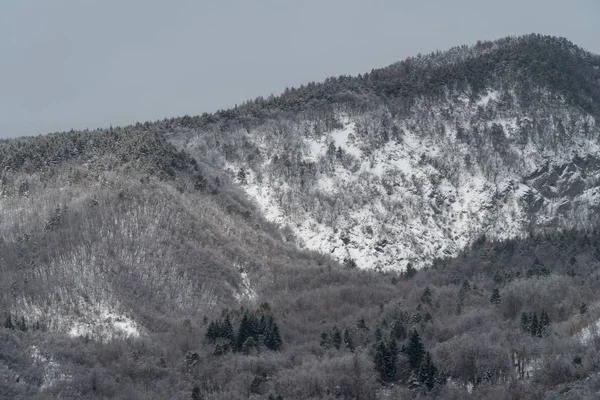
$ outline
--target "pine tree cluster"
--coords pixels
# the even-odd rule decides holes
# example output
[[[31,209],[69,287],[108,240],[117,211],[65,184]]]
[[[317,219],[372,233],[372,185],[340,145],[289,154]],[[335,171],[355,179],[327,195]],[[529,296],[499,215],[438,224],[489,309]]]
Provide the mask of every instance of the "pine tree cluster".
[[[521,318],[521,324],[523,331],[530,333],[532,336],[541,338],[547,336],[549,332],[548,332],[550,321],[549,315],[543,309],[539,318],[535,312],[531,313],[522,313]]]
[[[440,380],[441,376],[438,372],[437,368],[432,361],[430,353],[426,351],[419,334],[416,330],[412,330],[410,333],[408,346],[404,347],[404,345],[402,350],[408,358],[409,364],[413,372],[413,375],[419,383],[426,386],[430,390],[435,386],[436,381]]]
[[[261,350],[261,345],[272,351],[276,351],[280,350],[282,344],[282,340],[279,328],[274,319],[268,307],[261,307],[260,310],[252,311],[241,309],[237,314],[241,316],[237,332],[233,329],[232,316],[233,313],[228,310],[224,310],[221,318],[210,322],[206,332],[206,337],[210,343],[216,343],[214,355],[221,355],[227,353],[228,351],[248,353],[254,349]]]
[[[387,343],[383,340],[380,340],[376,347],[374,361],[376,370],[378,371],[381,381],[386,382],[390,382],[395,381],[397,368],[396,363],[399,353],[396,340],[392,337]]]

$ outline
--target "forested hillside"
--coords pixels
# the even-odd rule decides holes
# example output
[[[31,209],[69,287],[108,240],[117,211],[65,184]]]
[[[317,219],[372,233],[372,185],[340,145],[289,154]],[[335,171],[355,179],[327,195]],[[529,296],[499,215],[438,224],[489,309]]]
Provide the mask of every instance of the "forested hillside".
[[[563,39],[530,35],[420,56],[356,77],[341,77],[288,90],[280,96],[250,101],[233,109],[215,113],[91,131],[76,131],[0,141],[0,398],[171,399],[576,399],[595,398],[600,388],[600,302],[600,226],[596,216],[599,203],[600,147],[599,143],[600,59]]]
[[[364,268],[403,269],[409,262],[420,267],[439,257],[453,256],[482,234],[497,238],[517,237],[546,228],[585,228],[596,216],[600,171],[597,120],[600,108],[600,58],[583,50],[564,39],[533,35],[461,47],[411,59],[356,77],[343,76],[285,91],[281,96],[251,101],[234,109],[208,115],[171,120],[162,127],[177,146],[195,154],[210,155],[214,163],[230,171],[230,175],[257,202],[267,218],[285,228],[291,241],[311,249],[331,254],[340,261],[348,260]]]

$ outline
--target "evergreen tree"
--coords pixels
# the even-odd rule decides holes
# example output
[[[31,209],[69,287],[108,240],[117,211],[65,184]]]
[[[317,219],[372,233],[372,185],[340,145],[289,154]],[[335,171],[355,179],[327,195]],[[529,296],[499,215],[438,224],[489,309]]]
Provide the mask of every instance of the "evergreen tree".
[[[394,338],[398,340],[404,340],[406,337],[406,329],[403,323],[398,319],[392,323],[392,326],[391,333]]]
[[[226,315],[224,322],[221,325],[221,337],[225,338],[229,343],[232,347],[235,343],[236,337],[229,315]]]
[[[403,275],[405,279],[410,279],[416,275],[417,271],[413,266],[412,263],[409,262],[407,265]]]
[[[197,173],[194,179],[194,188],[201,191],[205,189],[207,185],[207,183],[206,179],[203,174],[201,172]]]
[[[213,353],[214,356],[220,356],[228,352],[229,348],[225,345],[217,344]]]
[[[261,386],[262,386],[266,379],[264,377],[260,376],[255,376],[251,382],[250,389],[250,393],[253,394],[260,394],[261,390]]]
[[[347,327],[344,331],[344,335],[343,339],[344,343],[344,346],[351,351],[354,351],[355,347],[352,339],[351,334],[348,328]]]
[[[192,393],[191,398],[194,400],[201,400],[202,397],[201,396],[200,388],[198,386],[194,386],[192,390]]]
[[[321,333],[320,342],[320,346],[326,348],[328,348],[330,345],[330,340],[329,335],[327,332],[323,332]]]
[[[434,387],[437,374],[437,369],[433,363],[429,352],[427,352],[419,368],[418,376],[419,382],[423,383],[430,391]]]
[[[542,310],[541,316],[540,318],[538,330],[538,335],[536,336],[540,337],[547,336],[550,322],[550,320],[549,316],[545,310]]]
[[[249,312],[248,312],[247,316],[248,322],[249,331],[249,335],[253,337],[258,335],[260,331],[260,321],[253,313]]]
[[[379,327],[377,327],[374,334],[375,334],[375,341],[378,342],[382,341],[383,338],[381,330]]]
[[[332,330],[331,336],[331,340],[333,345],[336,349],[340,349],[342,342],[342,338],[340,330],[339,330],[336,325]]]
[[[430,312],[428,311],[426,311],[424,316],[423,318],[423,322],[426,323],[431,321],[433,317],[432,316]]]
[[[534,277],[548,276],[550,275],[550,271],[536,256],[532,265],[527,271],[527,277],[530,278],[536,276]]]
[[[365,322],[364,318],[360,318],[357,322],[357,328],[360,330],[368,331],[369,329]]]
[[[278,351],[281,347],[282,343],[282,339],[280,333],[278,325],[274,321],[272,317],[269,317],[265,328],[264,339],[265,346],[269,349],[273,351]]]
[[[217,332],[216,325],[214,321],[212,321],[210,322],[205,335],[209,342],[214,342],[214,341],[217,337]]]
[[[432,293],[428,285],[424,290],[421,296],[421,301],[426,304],[431,305],[432,301]]]
[[[17,325],[19,330],[25,332],[27,331],[27,327],[26,322],[24,316],[23,316],[18,320]]]
[[[497,305],[501,302],[499,290],[498,288],[494,288],[490,299],[491,304]]]
[[[385,359],[385,371],[386,379],[389,383],[395,379],[397,367],[396,367],[398,352],[397,341],[392,337],[388,346],[387,347],[387,353]]]
[[[12,321],[12,317],[10,313],[9,312],[6,316],[5,320],[4,327],[8,329],[14,330],[14,325]]]
[[[210,322],[205,335],[209,342],[210,343],[214,343],[218,338],[224,339],[228,341],[229,345],[234,345],[236,342],[236,336],[228,314],[226,314],[224,321],[219,320]]]
[[[278,325],[274,322],[271,329],[272,333],[272,337],[269,348],[272,350],[277,351],[281,348],[282,344],[282,340]]]
[[[587,311],[587,307],[586,303],[582,302],[580,306],[580,314],[585,314]]]
[[[247,313],[244,313],[241,321],[236,340],[235,345],[235,351],[241,351],[246,339],[252,335],[252,329],[250,321]]]
[[[424,356],[425,351],[423,344],[419,335],[416,330],[412,330],[409,336],[409,343],[407,347],[406,352],[411,369],[416,370],[418,369]]]
[[[348,269],[353,269],[357,267],[356,261],[352,258],[345,258],[343,263],[345,267],[350,268]]]
[[[379,373],[380,379],[383,383],[387,381],[387,349],[383,341],[379,341],[377,346],[375,352],[374,362],[376,371]]]
[[[572,256],[569,262],[569,265],[573,266],[574,265],[578,262],[577,261],[575,257],[576,256]]]
[[[264,335],[266,329],[267,323],[264,315],[261,315],[258,326],[258,334],[260,335]]]
[[[536,336],[538,334],[539,324],[538,318],[536,313],[534,312],[530,319],[530,322],[529,331],[532,336]]]
[[[530,319],[528,314],[524,312],[521,315],[521,324],[522,330],[526,332],[530,332]]]
[[[254,349],[258,347],[258,342],[253,338],[255,337],[251,336],[246,339],[246,340],[242,346],[242,347],[241,351],[245,354],[250,354],[250,352]]]

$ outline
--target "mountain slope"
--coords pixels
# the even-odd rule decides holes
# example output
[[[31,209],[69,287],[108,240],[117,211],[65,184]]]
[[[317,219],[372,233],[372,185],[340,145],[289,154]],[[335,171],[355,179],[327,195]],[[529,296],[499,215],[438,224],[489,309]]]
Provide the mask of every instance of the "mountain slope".
[[[290,231],[290,238],[300,246],[326,253],[366,268],[401,269],[410,263],[422,267],[438,257],[452,256],[482,234],[504,239],[547,228],[584,227],[596,214],[598,202],[599,157],[600,59],[563,39],[532,35],[518,38],[509,38],[414,58],[353,78],[344,76],[290,90],[279,97],[252,101],[238,108],[196,118],[185,117],[161,124],[172,142],[193,154],[209,154],[257,203],[267,218]]]
[[[23,399],[68,398],[176,399],[339,398],[383,399],[394,398],[594,398],[598,381],[598,349],[600,237],[596,215],[598,199],[598,58],[561,39],[529,35],[414,58],[355,78],[341,77],[287,91],[281,96],[249,102],[232,110],[123,127],[0,141],[0,398]]]
[[[594,393],[598,367],[598,336],[593,328],[600,316],[597,297],[600,260],[599,230],[562,232],[500,242],[480,238],[454,258],[436,261],[432,267],[403,274],[342,267],[324,255],[300,251],[284,243],[278,231],[268,224],[230,183],[201,157],[196,162],[141,126],[94,132],[78,132],[2,142],[2,154],[22,154],[17,158],[1,158],[4,167],[0,251],[1,257],[0,398],[119,398],[128,399],[204,397],[214,399],[264,398],[270,395],[288,398],[473,398],[580,398]],[[252,318],[279,326],[279,347],[267,347],[266,333],[245,337],[244,329]],[[214,327],[229,320],[235,338],[224,339]],[[56,153],[83,139],[76,152]],[[127,158],[114,159],[117,147],[127,149]],[[543,316],[545,322],[533,330],[533,316]],[[395,353],[393,366],[380,362]],[[421,360],[410,355],[421,347]],[[53,158],[52,166],[38,162]]]
[[[202,315],[218,305],[235,304],[240,295],[246,292],[241,272],[250,273],[258,268],[265,270],[288,259],[290,250],[279,244],[279,233],[257,215],[250,203],[229,184],[225,176],[200,174],[197,162],[142,126],[135,128],[118,128],[110,131],[74,132],[35,138],[9,140],[0,144],[2,174],[0,212],[0,270],[3,278],[0,287],[2,308],[24,318],[28,325],[35,324],[51,330],[101,338],[119,334],[138,336],[166,315]],[[273,255],[271,260],[265,260],[264,253]]]

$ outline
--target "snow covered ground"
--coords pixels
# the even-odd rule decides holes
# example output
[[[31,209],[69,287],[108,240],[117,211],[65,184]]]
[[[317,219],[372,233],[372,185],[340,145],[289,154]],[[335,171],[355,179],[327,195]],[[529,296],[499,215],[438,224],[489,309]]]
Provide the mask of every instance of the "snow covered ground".
[[[42,310],[38,307],[23,304],[16,310],[18,315],[23,315],[29,324],[39,322],[52,331],[63,332],[73,337],[86,337],[97,340],[109,340],[119,338],[137,338],[144,334],[144,328],[124,313],[119,311],[118,308],[105,305],[95,305],[82,302],[74,312],[66,314],[52,308]]]
[[[74,337],[87,336],[94,338],[97,337],[104,339],[110,339],[118,337],[126,337],[136,338],[141,335],[141,329],[134,320],[113,310],[106,308],[92,311],[84,317],[76,320],[72,322],[68,334]]]
[[[231,175],[254,201],[267,219],[294,231],[298,246],[332,255],[341,261],[352,257],[359,267],[377,269],[403,269],[410,263],[417,267],[428,265],[436,258],[452,257],[483,234],[490,238],[504,239],[528,234],[532,226],[557,226],[568,227],[584,225],[589,207],[600,204],[600,190],[596,187],[600,177],[600,171],[562,169],[576,158],[600,157],[600,146],[592,135],[571,134],[569,145],[552,147],[531,140],[524,144],[517,141],[521,127],[530,123],[533,118],[520,111],[497,113],[500,91],[489,88],[477,101],[460,97],[454,105],[456,124],[448,123],[441,115],[448,112],[445,104],[415,106],[415,119],[394,121],[394,128],[401,133],[384,141],[374,134],[386,114],[353,115],[338,113],[336,129],[316,132],[310,123],[298,122],[283,134],[273,135],[261,128],[245,133],[245,140],[254,144],[263,157],[261,166],[250,166],[243,162],[223,162]],[[502,127],[506,147],[503,154],[488,142],[477,150],[458,136],[458,126],[468,126],[478,120],[479,131],[489,132],[495,126]],[[297,176],[291,181],[280,165],[271,165],[275,157],[293,159],[298,167],[308,166],[309,176],[299,185]],[[595,130],[595,120],[579,114],[570,124],[576,127],[585,124]],[[238,181],[237,174],[242,167],[247,172],[245,182]],[[540,203],[532,214],[526,200]],[[552,167],[563,173],[553,183]],[[475,160],[476,156],[488,164],[485,171]],[[550,137],[558,135],[555,131],[543,133]],[[487,113],[493,117],[482,117],[480,113]],[[443,133],[431,134],[432,129]],[[546,193],[539,192],[544,185]],[[570,114],[562,117],[566,122]]]
[[[585,327],[576,335],[581,342],[585,345],[588,345],[592,343],[592,341],[600,336],[600,318],[591,324]]]

